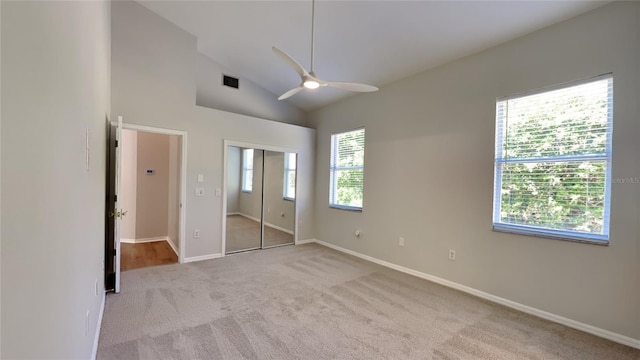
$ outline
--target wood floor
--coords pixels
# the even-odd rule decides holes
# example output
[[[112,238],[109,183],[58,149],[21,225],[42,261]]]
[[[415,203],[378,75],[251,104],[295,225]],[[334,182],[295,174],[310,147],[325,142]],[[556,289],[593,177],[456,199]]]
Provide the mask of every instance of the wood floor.
[[[178,259],[176,254],[166,241],[156,241],[152,242],[135,244],[129,243],[121,243],[121,271],[124,271],[138,268],[177,263]]]

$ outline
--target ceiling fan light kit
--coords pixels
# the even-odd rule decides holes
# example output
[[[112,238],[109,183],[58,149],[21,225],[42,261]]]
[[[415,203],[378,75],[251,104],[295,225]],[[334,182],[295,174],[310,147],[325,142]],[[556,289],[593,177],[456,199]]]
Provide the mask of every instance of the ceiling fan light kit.
[[[314,49],[314,31],[315,9],[315,0],[312,0],[311,33],[311,62],[310,71],[308,72],[294,59],[288,54],[274,46],[272,49],[277,56],[294,69],[301,79],[301,83],[296,87],[286,92],[279,97],[278,100],[283,100],[288,98],[300,91],[306,88],[312,90],[320,87],[329,86],[353,92],[371,92],[379,90],[375,86],[357,83],[325,81],[318,78],[313,71]]]

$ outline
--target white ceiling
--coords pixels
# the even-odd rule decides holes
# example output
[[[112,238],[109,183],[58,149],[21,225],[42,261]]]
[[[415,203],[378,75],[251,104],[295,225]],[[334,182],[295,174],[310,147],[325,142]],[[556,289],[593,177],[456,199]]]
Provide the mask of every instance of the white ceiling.
[[[317,75],[326,80],[360,82],[382,87],[387,84],[431,68],[480,51],[603,5],[608,1],[395,1],[340,1],[316,0],[316,38],[314,69]],[[269,1],[183,1],[139,1],[142,5],[167,19],[198,38],[198,50],[230,70],[232,75],[251,80],[274,94],[274,98],[299,84],[299,76],[272,53],[271,47],[276,46],[293,56],[303,66],[308,69],[310,62],[310,36],[311,0]],[[321,88],[314,91],[305,90],[285,100],[304,110],[313,110],[353,94],[330,88]]]

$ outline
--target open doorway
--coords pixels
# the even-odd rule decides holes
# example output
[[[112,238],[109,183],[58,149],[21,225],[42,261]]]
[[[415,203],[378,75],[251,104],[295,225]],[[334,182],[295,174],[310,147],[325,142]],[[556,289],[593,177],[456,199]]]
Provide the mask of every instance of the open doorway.
[[[120,263],[121,271],[151,266],[171,264],[179,262],[180,236],[179,226],[180,216],[180,186],[181,136],[130,129],[122,129],[121,154],[121,183],[119,196],[122,208],[125,212],[120,225],[121,258]]]

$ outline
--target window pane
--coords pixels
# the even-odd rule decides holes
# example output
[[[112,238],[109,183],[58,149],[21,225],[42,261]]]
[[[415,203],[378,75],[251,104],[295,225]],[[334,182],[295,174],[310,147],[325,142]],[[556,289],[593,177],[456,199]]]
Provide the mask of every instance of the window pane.
[[[557,230],[566,230],[598,234],[603,234],[604,222],[606,161],[598,161],[592,162],[579,162],[510,163],[502,165],[502,193],[500,221],[507,224],[534,226]]]
[[[572,87],[560,89],[524,97],[507,100],[506,125],[503,157],[508,158],[543,157],[571,155],[582,155],[602,153],[606,153],[608,116],[608,81],[598,81]]]
[[[344,170],[340,171],[336,171],[337,180],[336,199],[336,204],[340,205],[356,207],[362,207],[363,199],[363,170]]]

